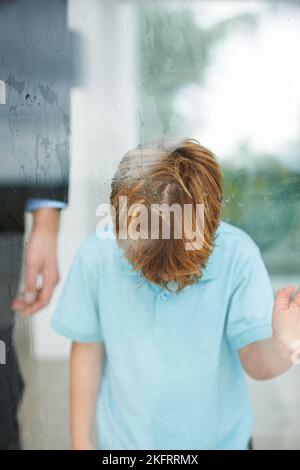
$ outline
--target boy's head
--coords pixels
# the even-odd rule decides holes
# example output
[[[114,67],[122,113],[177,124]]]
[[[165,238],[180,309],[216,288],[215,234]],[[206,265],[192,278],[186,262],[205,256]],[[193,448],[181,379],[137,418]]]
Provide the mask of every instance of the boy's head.
[[[146,279],[156,284],[166,287],[169,282],[175,282],[178,291],[190,284],[194,283],[200,278],[213,247],[214,239],[220,218],[222,199],[222,176],[220,167],[213,153],[194,140],[185,140],[177,141],[164,139],[139,146],[124,156],[112,181],[111,190],[111,204],[114,209],[115,230],[118,241],[134,269],[142,272]]]

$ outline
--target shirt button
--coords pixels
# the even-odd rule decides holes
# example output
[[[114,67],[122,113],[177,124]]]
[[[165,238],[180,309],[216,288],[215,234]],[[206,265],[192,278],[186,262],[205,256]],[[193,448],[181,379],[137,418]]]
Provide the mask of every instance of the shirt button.
[[[163,292],[161,295],[161,296],[163,300],[167,300],[168,299],[170,294],[167,292]]]

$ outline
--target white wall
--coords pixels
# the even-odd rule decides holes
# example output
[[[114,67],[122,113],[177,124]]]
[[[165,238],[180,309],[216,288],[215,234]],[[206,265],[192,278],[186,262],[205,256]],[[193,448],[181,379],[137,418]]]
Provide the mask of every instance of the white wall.
[[[82,57],[81,64],[83,80],[79,87],[73,88],[71,95],[71,128],[72,132],[71,149],[70,201],[69,206],[63,213],[59,240],[59,258],[61,281],[49,306],[35,317],[33,326],[34,352],[39,359],[62,358],[67,356],[70,343],[51,329],[50,321],[72,258],[81,241],[96,227],[97,220],[95,213],[97,205],[108,197],[109,180],[119,159],[125,151],[136,144],[136,126],[135,119],[136,113],[134,60],[135,54],[135,21],[134,6],[129,2],[90,0],[71,0],[69,4],[69,27],[79,35],[83,53],[74,59],[78,62]]]

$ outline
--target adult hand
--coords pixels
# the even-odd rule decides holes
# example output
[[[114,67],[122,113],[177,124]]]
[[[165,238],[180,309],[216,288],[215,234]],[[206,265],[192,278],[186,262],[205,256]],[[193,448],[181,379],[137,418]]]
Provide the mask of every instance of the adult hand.
[[[34,219],[31,233],[25,249],[25,280],[24,289],[20,296],[13,301],[12,308],[27,316],[35,313],[47,305],[50,300],[55,287],[59,281],[59,277],[57,259],[57,235],[59,223],[60,213],[59,209],[47,208],[42,208],[34,211],[33,215]],[[38,285],[39,280],[41,285]]]

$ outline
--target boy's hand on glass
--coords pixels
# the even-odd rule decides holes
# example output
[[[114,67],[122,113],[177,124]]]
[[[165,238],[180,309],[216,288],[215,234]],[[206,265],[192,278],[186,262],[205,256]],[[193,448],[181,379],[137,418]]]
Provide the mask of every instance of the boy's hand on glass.
[[[293,298],[292,297],[295,290],[293,286],[289,286],[280,290],[277,294],[273,309],[273,333],[272,337],[253,343],[240,350],[240,357],[243,368],[251,377],[257,380],[264,380],[276,377],[287,371],[292,365],[299,362],[300,352],[300,287],[297,291]]]
[[[300,348],[300,286],[293,297],[295,289],[292,285],[278,291],[273,310],[273,337],[279,349],[283,355],[290,355],[299,350]]]

